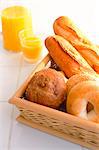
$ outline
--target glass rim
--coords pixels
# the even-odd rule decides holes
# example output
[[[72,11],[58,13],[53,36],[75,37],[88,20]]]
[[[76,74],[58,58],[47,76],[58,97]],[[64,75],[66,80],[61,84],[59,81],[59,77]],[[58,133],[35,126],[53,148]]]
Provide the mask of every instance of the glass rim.
[[[37,48],[35,47],[39,48],[37,47],[42,47],[43,45],[41,40],[34,40],[30,42],[33,43],[34,43],[38,41],[40,42],[39,45],[35,46],[31,45],[30,46],[25,44],[25,40],[23,40],[22,42],[21,40],[21,45],[22,47],[31,48]]]
[[[33,32],[33,29],[31,28],[25,28],[27,29],[23,29],[19,31],[19,35],[20,34],[25,31],[29,31],[29,30]]]
[[[31,31],[33,35],[33,31],[32,28],[23,29],[19,31],[18,36],[20,41],[24,40],[25,37],[24,37],[24,35],[22,36],[22,34],[24,34],[25,33],[25,31]],[[23,37],[24,37],[24,38]]]
[[[28,29],[23,29],[19,31],[18,35],[20,40],[23,39],[24,41],[24,38],[25,38],[28,37],[26,38],[31,37],[36,37],[40,39],[41,39],[40,36],[41,38],[41,34],[34,34],[33,29],[31,28],[26,28]],[[28,36],[25,37],[23,38],[22,34],[24,34],[26,30]],[[31,31],[31,33],[30,35],[27,31]]]
[[[5,15],[4,12],[4,10],[5,12],[7,8],[14,7],[18,7],[16,6],[21,7],[22,7],[26,9],[27,9],[27,10],[29,14],[30,15],[31,15],[31,11],[25,6],[17,5],[12,5],[7,7],[6,7],[2,10],[0,14],[2,18],[3,17],[13,19],[17,18],[16,19],[20,18],[24,18],[24,15],[16,16],[12,17],[12,16]]]
[[[37,47],[41,47],[43,44],[42,39],[41,41],[40,35],[37,35],[33,34],[33,31],[30,29],[32,28],[28,29],[24,29],[20,31],[19,37],[20,43],[22,47],[28,47],[26,48],[34,47],[32,45],[30,46],[26,44],[25,43],[25,42],[29,42],[30,44],[33,43],[39,42],[39,46]],[[24,30],[25,31],[29,31],[27,30],[32,31],[32,36],[31,34],[29,37],[29,35],[24,37],[24,35],[22,36],[22,38],[20,34],[22,34],[23,33],[24,34]],[[38,38],[36,39],[30,39],[30,40],[27,38]]]

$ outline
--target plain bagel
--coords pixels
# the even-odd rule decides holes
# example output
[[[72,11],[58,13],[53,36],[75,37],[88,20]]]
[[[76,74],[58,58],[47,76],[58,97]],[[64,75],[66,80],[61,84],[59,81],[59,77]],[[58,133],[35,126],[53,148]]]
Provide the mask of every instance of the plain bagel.
[[[83,81],[95,81],[99,80],[99,79],[98,75],[94,74],[90,74],[85,72],[85,73],[78,74],[74,75],[70,78],[68,79],[67,84],[67,93],[69,93],[72,88],[77,84]]]
[[[99,123],[98,120],[99,122],[99,82],[95,81],[84,81],[80,83],[79,83],[72,88],[69,93],[67,97],[67,101],[66,104],[67,102],[66,108],[67,106],[67,112],[78,117],[84,118],[85,119],[94,121]],[[88,102],[92,104],[93,106],[93,110],[90,110],[94,113],[89,112],[88,114],[87,109]]]

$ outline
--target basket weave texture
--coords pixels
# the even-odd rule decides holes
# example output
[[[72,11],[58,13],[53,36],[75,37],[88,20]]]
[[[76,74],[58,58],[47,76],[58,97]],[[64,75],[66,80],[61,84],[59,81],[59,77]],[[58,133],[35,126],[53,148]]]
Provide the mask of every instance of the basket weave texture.
[[[70,141],[76,143],[94,150],[99,150],[99,125],[90,121],[85,120],[57,110],[44,106],[28,101],[23,98],[22,97],[25,91],[28,84],[35,73],[36,72],[42,69],[47,66],[47,65],[50,60],[50,56],[48,54],[32,73],[20,88],[9,101],[10,103],[15,105],[19,110],[20,112],[20,116],[18,119],[19,121],[32,127],[34,127],[34,123],[35,124],[35,128],[42,130],[46,132],[57,136]]]

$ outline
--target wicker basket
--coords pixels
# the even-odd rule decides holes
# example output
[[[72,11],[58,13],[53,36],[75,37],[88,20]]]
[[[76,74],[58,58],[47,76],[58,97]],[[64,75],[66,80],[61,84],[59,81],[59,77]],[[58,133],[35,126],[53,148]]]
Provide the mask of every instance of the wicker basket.
[[[57,110],[44,106],[28,101],[23,98],[22,98],[26,88],[31,79],[35,72],[36,72],[42,69],[47,65],[50,60],[50,56],[48,54],[43,60],[32,73],[20,88],[10,100],[9,102],[12,104],[16,105],[17,107],[20,111],[20,116],[16,119],[20,122],[23,123],[32,127],[48,133],[62,138],[89,148],[95,150],[99,150],[99,125],[90,121],[85,120],[71,115],[58,110]]]

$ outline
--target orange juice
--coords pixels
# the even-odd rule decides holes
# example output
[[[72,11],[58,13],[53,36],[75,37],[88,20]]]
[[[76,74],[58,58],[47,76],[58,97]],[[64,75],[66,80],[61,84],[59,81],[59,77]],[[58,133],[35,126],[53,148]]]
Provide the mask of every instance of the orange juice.
[[[11,6],[13,7],[9,7],[3,10],[2,13],[2,28],[3,38],[4,48],[8,50],[16,51],[20,51],[20,44],[19,37],[18,35],[20,30],[26,29],[28,28],[32,28],[32,18],[30,13],[27,8],[26,8],[22,6]]]
[[[21,42],[21,49],[26,60],[32,63],[36,61],[40,58],[42,51],[42,43],[40,38],[36,37],[28,37],[24,38]]]

